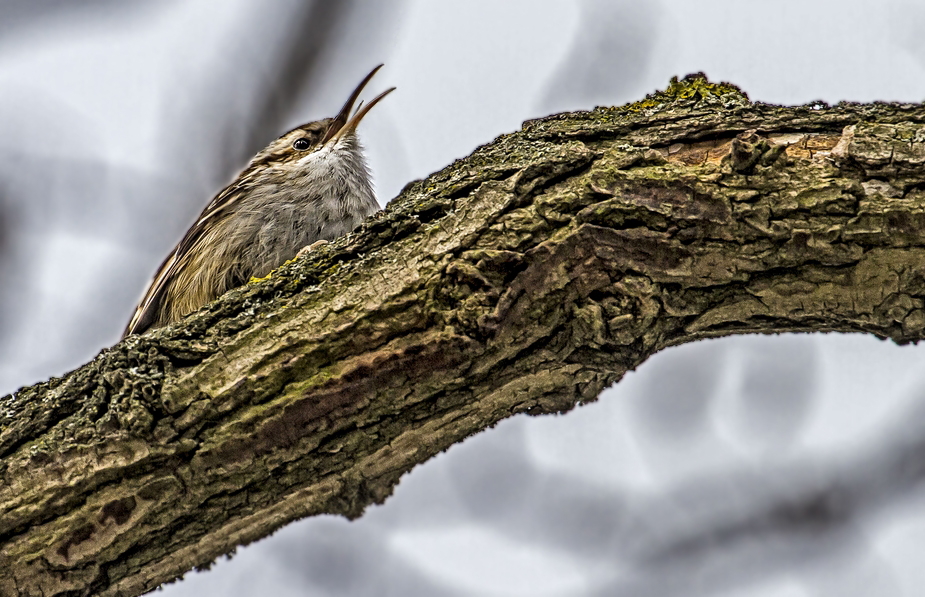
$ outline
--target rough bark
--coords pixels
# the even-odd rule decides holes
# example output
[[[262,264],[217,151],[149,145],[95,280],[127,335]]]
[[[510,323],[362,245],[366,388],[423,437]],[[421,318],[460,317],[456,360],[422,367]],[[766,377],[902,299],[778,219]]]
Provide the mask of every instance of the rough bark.
[[[67,376],[20,390],[0,402],[0,595],[138,595],[301,517],[324,513],[359,517],[367,505],[385,501],[402,474],[454,443],[516,413],[556,413],[595,399],[599,392],[664,346],[737,333],[800,331],[867,332],[902,343],[919,340],[925,328],[925,107],[893,104],[781,107],[752,103],[737,89],[695,75],[635,104],[533,120],[423,181],[417,181],[359,231],[224,297],[177,325],[122,342]]]

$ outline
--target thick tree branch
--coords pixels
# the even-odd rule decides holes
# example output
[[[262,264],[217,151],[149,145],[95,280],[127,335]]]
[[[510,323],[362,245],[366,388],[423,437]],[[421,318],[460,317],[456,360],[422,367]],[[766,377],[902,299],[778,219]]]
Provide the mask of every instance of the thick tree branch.
[[[637,104],[534,120],[433,176],[413,184],[360,231],[227,295],[176,326],[128,339],[65,377],[20,390],[0,403],[0,595],[137,595],[303,516],[326,513],[360,516],[367,505],[385,500],[402,474],[454,443],[520,411],[535,414],[565,411],[597,394],[664,346],[736,333],[795,331],[864,331],[902,343],[921,339],[925,324],[925,109],[920,105],[814,105],[792,108],[753,104],[735,88],[692,76]]]

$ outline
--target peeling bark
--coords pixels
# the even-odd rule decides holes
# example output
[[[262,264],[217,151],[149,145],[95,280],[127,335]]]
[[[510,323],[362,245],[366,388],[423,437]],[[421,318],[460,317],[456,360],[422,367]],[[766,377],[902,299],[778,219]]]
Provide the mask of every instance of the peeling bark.
[[[557,413],[588,401],[661,348],[708,337],[790,331],[867,332],[902,343],[919,340],[925,328],[925,107],[893,104],[782,107],[751,103],[739,90],[694,76],[634,104],[533,120],[423,181],[416,181],[360,230],[219,299],[179,324],[122,342],[68,375],[21,390],[0,400],[0,595],[138,595],[307,515],[331,513],[358,518],[369,504],[385,501],[402,474],[453,444],[515,413]]]

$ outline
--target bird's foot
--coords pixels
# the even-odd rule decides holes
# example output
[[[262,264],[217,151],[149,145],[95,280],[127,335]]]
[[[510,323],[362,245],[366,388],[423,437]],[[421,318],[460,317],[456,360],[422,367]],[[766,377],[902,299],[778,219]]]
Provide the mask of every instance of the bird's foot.
[[[296,258],[300,258],[306,255],[310,252],[331,243],[327,240],[319,240],[304,247],[297,252]]]

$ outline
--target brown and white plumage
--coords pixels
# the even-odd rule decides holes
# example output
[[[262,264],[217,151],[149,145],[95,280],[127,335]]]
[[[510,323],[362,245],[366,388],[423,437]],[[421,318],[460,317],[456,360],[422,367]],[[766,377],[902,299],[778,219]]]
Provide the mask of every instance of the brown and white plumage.
[[[379,208],[356,132],[357,125],[373,106],[395,88],[385,91],[350,117],[350,113],[358,95],[381,65],[369,74],[354,91],[337,116],[305,124],[288,131],[255,156],[242,173],[213,199],[160,267],[124,332],[124,336],[176,321],[252,277],[261,277],[293,256],[302,248],[319,240],[330,240],[348,232]]]

